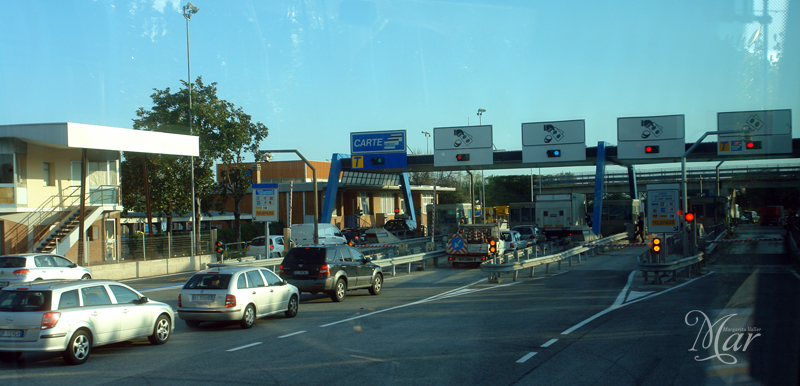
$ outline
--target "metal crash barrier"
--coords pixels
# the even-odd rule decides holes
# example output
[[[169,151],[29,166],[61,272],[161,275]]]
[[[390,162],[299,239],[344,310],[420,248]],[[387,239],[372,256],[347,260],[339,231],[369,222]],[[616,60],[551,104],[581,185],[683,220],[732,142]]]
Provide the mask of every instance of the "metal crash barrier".
[[[586,244],[561,252],[540,257],[530,258],[531,248],[524,249],[525,260],[521,260],[517,250],[514,253],[516,261],[493,263],[486,262],[481,265],[481,271],[489,273],[489,283],[499,283],[502,273],[513,273],[513,280],[516,281],[520,270],[525,269],[530,269],[531,278],[536,267],[544,265],[546,273],[549,273],[550,264],[558,264],[558,269],[561,269],[562,261],[566,259],[570,267],[575,256],[580,264],[582,255],[585,253],[589,256],[593,256],[600,252],[598,251],[601,247],[603,252],[609,247],[613,248],[616,245],[621,246],[626,244],[613,244],[613,242],[627,238],[628,234],[625,232],[597,240],[590,244]]]

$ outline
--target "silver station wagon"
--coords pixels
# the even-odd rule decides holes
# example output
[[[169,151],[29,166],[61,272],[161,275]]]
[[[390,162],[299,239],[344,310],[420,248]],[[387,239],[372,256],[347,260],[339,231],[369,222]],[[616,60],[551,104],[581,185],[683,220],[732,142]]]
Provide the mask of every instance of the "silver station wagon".
[[[251,328],[257,318],[283,312],[287,318],[293,318],[298,313],[299,293],[297,288],[279,277],[269,269],[249,266],[249,267],[222,266],[201,271],[192,276],[180,291],[178,297],[178,313],[181,319],[185,320],[189,327],[196,327],[205,321],[238,321],[241,327],[245,329]]]
[[[85,363],[93,348],[101,345],[147,337],[152,344],[159,345],[166,343],[173,330],[174,315],[170,305],[150,300],[126,285],[110,280],[75,280],[71,281],[44,281],[3,288],[0,292],[0,360],[6,362],[17,360],[23,352],[62,352],[65,362],[75,365]]]
[[[41,253],[27,253],[12,255],[0,256],[0,288],[38,280],[51,280],[58,279],[62,280],[81,279],[92,279],[92,272],[87,268],[79,266],[71,261],[60,255]]]

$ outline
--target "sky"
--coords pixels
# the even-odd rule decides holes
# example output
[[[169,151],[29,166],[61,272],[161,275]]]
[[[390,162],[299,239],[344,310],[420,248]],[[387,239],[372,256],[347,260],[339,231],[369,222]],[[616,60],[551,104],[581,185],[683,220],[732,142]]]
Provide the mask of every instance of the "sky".
[[[297,149],[309,160],[327,160],[334,153],[350,153],[350,132],[405,130],[412,153],[427,152],[424,132],[436,127],[492,124],[496,149],[521,150],[521,123],[585,119],[587,147],[601,141],[617,144],[617,118],[684,114],[686,142],[695,142],[704,132],[717,130],[717,112],[792,108],[794,128],[800,114],[800,0],[769,0],[769,23],[757,23],[764,10],[763,0],[673,1],[547,1],[269,0],[195,0],[198,10],[189,23],[192,78],[202,76],[204,83],[217,82],[218,96],[240,107],[270,129],[261,149]],[[153,88],[177,90],[187,77],[187,30],[181,2],[168,0],[1,1],[0,25],[0,124],[74,122],[131,129],[137,108],[151,108]],[[752,59],[767,36],[768,58]],[[296,155],[276,154],[274,160],[294,160]],[[479,119],[477,109],[487,110]]]

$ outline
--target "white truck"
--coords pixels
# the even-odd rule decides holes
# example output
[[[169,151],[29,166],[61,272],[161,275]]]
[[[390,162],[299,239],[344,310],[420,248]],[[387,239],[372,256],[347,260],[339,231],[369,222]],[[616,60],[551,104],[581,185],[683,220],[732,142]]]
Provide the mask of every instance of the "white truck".
[[[535,208],[536,218],[536,223],[543,231],[547,238],[556,238],[571,236],[578,241],[582,241],[590,230],[586,223],[586,194],[568,193],[565,194],[537,195]]]
[[[463,263],[474,264],[480,264],[495,257],[502,256],[505,248],[504,240],[502,240],[500,228],[497,224],[459,224],[457,232],[447,241],[446,250],[448,261],[452,263],[454,268]]]

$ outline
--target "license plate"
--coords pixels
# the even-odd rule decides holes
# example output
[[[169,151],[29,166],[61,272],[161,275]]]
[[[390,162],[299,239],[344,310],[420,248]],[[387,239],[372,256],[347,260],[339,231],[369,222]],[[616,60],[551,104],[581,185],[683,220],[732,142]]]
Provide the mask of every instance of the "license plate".
[[[308,271],[294,271],[294,274],[297,275],[308,275]]]
[[[0,287],[6,287],[10,284],[9,283],[8,281],[0,281]]]
[[[23,335],[23,330],[0,330],[0,337],[14,337],[21,338]]]
[[[192,301],[213,301],[214,299],[214,295],[212,294],[204,294],[202,295],[192,295]]]

